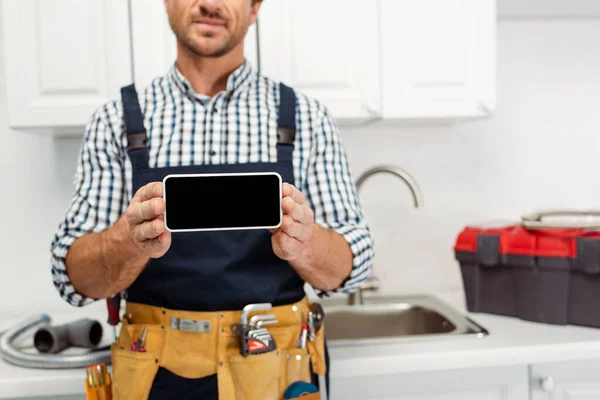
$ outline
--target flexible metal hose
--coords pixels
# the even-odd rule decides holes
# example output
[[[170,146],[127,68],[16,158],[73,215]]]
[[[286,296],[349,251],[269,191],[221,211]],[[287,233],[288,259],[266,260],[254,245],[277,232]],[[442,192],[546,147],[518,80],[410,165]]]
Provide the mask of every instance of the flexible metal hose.
[[[15,348],[12,343],[28,331],[44,324],[50,323],[50,317],[46,313],[41,315],[29,318],[16,326],[6,331],[0,338],[0,354],[5,361],[11,364],[23,367],[31,368],[50,369],[59,369],[82,368],[86,366],[101,363],[110,363],[111,357],[110,349],[99,351],[93,351],[85,354],[77,355],[34,354],[25,353]]]

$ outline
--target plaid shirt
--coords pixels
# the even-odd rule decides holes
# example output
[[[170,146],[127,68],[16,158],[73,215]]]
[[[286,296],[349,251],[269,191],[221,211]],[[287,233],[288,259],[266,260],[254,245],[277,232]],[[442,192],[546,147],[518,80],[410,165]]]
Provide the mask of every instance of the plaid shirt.
[[[165,76],[156,78],[149,87],[139,91],[139,98],[148,134],[149,160],[150,167],[167,167],[208,164],[276,162],[277,112],[279,98],[278,83],[259,75],[247,61],[229,76],[226,89],[212,97],[197,94],[174,64]],[[121,101],[114,101],[106,104],[95,112],[86,128],[75,175],[73,196],[64,219],[59,225],[51,245],[52,281],[60,294],[69,304],[82,306],[97,300],[83,296],[74,289],[67,275],[64,261],[69,248],[76,239],[86,233],[102,231],[114,224],[124,213],[132,196],[132,171],[126,148],[127,142],[122,116]],[[353,268],[350,276],[336,292],[347,293],[357,287],[368,275],[372,266],[373,252],[372,237],[364,219],[338,130],[327,109],[316,100],[297,93],[298,105],[296,114],[297,132],[293,160],[296,187],[305,195],[315,214],[316,222],[341,234],[350,245],[353,255]],[[332,292],[316,291],[319,296],[329,296]]]

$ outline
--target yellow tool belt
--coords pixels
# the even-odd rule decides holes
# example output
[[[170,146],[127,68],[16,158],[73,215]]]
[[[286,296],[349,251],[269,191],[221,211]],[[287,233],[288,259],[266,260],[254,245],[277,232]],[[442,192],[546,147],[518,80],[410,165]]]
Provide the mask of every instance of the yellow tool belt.
[[[278,322],[266,327],[276,343],[276,350],[265,353],[249,355],[245,357],[240,354],[240,338],[231,331],[231,324],[240,323],[241,311],[206,312],[179,311],[128,302],[120,333],[112,348],[113,400],[123,400],[148,399],[157,370],[162,367],[182,377],[195,379],[217,374],[219,399],[228,400],[282,400],[285,389],[295,381],[311,382],[309,362],[317,375],[324,375],[326,370],[324,347],[324,325],[317,330],[315,340],[306,340],[306,348],[298,348],[297,342],[302,330],[302,324],[306,324],[310,303],[306,297],[299,302],[251,314],[274,314]],[[132,344],[141,334],[146,327],[145,352],[132,351]],[[318,394],[301,399],[319,399]],[[190,323],[195,329],[189,329]]]

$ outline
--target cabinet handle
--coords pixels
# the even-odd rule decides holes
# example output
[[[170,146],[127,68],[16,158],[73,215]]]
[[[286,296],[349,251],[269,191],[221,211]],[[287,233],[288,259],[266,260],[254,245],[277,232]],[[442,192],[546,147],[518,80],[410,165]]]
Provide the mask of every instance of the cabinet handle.
[[[553,392],[555,388],[555,383],[553,378],[551,377],[545,377],[540,379],[540,385],[543,391],[547,392],[548,393]]]
[[[477,105],[479,109],[480,110],[485,114],[491,115],[494,111],[494,107],[486,102],[484,101],[479,101]]]
[[[377,102],[371,99],[369,99],[364,106],[364,107],[369,114],[373,116],[378,116],[379,114],[379,107],[377,106]]]

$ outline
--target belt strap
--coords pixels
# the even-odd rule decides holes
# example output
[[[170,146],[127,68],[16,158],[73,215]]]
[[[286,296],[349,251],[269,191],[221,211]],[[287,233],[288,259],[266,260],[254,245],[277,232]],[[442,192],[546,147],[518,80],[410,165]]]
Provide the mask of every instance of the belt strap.
[[[132,302],[127,301],[125,316],[130,324],[155,324],[160,325],[181,331],[200,332],[207,332],[214,328],[217,324],[224,324],[228,326],[233,323],[240,323],[242,315],[241,310],[229,311],[214,311],[208,312],[186,311],[173,310],[155,306]],[[275,318],[278,322],[268,326],[272,327],[279,326],[295,326],[306,323],[308,312],[310,309],[310,304],[306,296],[303,299],[295,303],[287,305],[275,306],[268,310],[257,312],[251,315],[262,314],[274,314]]]

